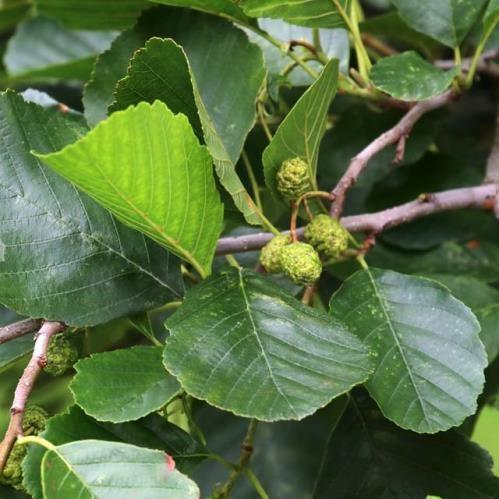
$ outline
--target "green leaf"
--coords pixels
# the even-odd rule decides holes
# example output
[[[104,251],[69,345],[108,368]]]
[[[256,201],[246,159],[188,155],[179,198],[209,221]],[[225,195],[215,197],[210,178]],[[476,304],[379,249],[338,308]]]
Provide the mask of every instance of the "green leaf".
[[[92,30],[109,29],[113,29],[120,30],[133,24],[139,14],[148,4],[145,0],[87,0],[83,1],[77,0],[33,0],[38,15],[54,19],[71,28],[76,29],[88,29]]]
[[[156,100],[162,100],[173,113],[181,113],[185,114],[198,137],[202,138],[202,132],[194,95],[193,83],[188,62],[183,49],[172,40],[153,37],[147,41],[145,47],[136,51],[130,62],[127,76],[119,81],[115,88],[115,101],[109,108],[110,113],[125,109],[131,105],[137,104],[142,101],[152,103]]]
[[[85,440],[55,447],[46,453],[42,462],[42,480],[44,497],[52,499],[65,499],[78,496],[85,499],[112,497],[166,497],[173,499],[198,499],[199,490],[196,484],[171,466],[163,452],[120,443],[95,440]]]
[[[245,138],[253,124],[256,97],[263,79],[263,62],[260,55],[244,36],[225,22],[217,19],[205,18],[209,25],[199,22],[201,14],[192,14],[192,20],[197,23],[196,37],[188,38],[184,41],[198,72],[192,71],[182,48],[172,41],[153,38],[147,42],[145,48],[136,52],[129,66],[128,76],[118,82],[115,92],[116,101],[110,108],[111,112],[141,101],[152,102],[156,99],[162,100],[172,111],[186,114],[198,135],[202,138],[201,124],[207,146],[216,162],[217,172],[224,186],[232,194],[237,207],[243,212],[250,223],[261,223],[257,209],[235,171],[235,165],[240,155]],[[224,61],[224,65],[213,62],[207,66],[198,56],[207,49],[215,61]],[[222,39],[213,41],[213,33],[227,34]],[[218,90],[220,80],[224,82],[225,89],[222,95]],[[235,57],[232,63],[227,62],[231,55]],[[244,60],[244,68],[236,69]],[[247,72],[250,67],[254,74]],[[227,46],[233,47],[229,52]],[[224,48],[223,57],[220,51]]]
[[[19,22],[27,15],[31,7],[30,0],[3,0],[0,5],[0,30],[4,31],[15,26]]]
[[[10,38],[4,58],[4,62],[9,76],[15,80],[31,80],[42,78],[80,79],[85,80],[89,77],[94,60],[98,54],[107,49],[117,33],[108,31],[95,32],[83,31],[73,31],[63,27],[54,21],[42,18],[33,18],[22,23],[18,26],[14,35]]]
[[[195,287],[175,314],[166,320],[166,325],[171,334],[166,343],[164,359],[167,369],[176,376],[187,392],[216,406],[240,415],[267,421],[287,419],[300,419],[322,407],[339,395],[365,380],[371,371],[371,364],[368,352],[347,330],[340,322],[330,319],[324,314],[303,305],[276,285],[255,273],[244,270],[232,269]]]
[[[162,347],[138,346],[136,347],[97,354],[78,362],[75,366],[77,373],[70,386],[76,402],[86,413],[100,421],[107,421],[116,423],[136,420],[161,408],[177,395],[180,388],[178,382],[165,371],[162,362]]]
[[[499,291],[493,287],[482,282],[472,277],[440,274],[431,274],[426,276],[446,286],[454,296],[471,308],[475,314],[481,326],[480,337],[487,353],[489,364],[496,358],[499,353],[499,336],[497,332],[499,329]]]
[[[456,47],[461,43],[477,19],[484,5],[487,0],[447,0],[443,1],[427,0],[392,0],[400,15],[405,22],[412,28],[431,37],[432,38],[451,48]]]
[[[407,101],[415,101],[427,99],[443,92],[451,85],[454,78],[459,72],[458,68],[444,71],[427,62],[415,52],[410,51],[388,57],[383,58],[370,70],[370,78],[375,87],[397,99]]]
[[[484,31],[491,29],[494,25],[498,23],[499,19],[499,0],[490,0],[486,11],[483,18],[484,25],[485,29]]]
[[[346,280],[340,289],[331,298],[331,315],[344,323],[377,355],[376,371],[366,384],[371,395],[377,402],[385,416],[401,427],[421,433],[434,433],[458,425],[476,410],[476,401],[483,388],[484,382],[483,371],[487,364],[486,354],[478,335],[480,328],[477,320],[469,308],[453,297],[446,288],[431,280],[377,269],[371,268],[358,272]]]
[[[242,24],[250,24],[251,21],[235,3],[230,0],[148,0],[152,2],[173,6],[190,8],[202,11],[210,14],[214,14]]]
[[[77,406],[72,406],[67,413],[57,415],[49,419],[46,430],[40,435],[55,445],[60,445],[81,440],[101,440],[122,442],[148,448],[162,450],[174,458],[178,470],[186,473],[191,472],[207,454],[206,448],[177,426],[168,422],[162,417],[154,413],[137,421],[118,424],[105,423],[94,420],[88,416]],[[27,456],[23,463],[24,485],[35,499],[42,499],[41,478],[41,462],[46,449],[39,446],[30,446]]]
[[[192,264],[203,277],[209,274],[217,240],[221,230],[223,211],[212,173],[211,159],[205,147],[200,146],[185,116],[180,114],[175,115],[159,100],[153,104],[143,103],[114,114],[78,141],[56,153],[38,156],[59,173],[82,189],[130,226],[142,232]],[[137,164],[141,164],[145,167],[137,170]]]
[[[56,109],[44,109],[37,105],[25,102],[20,96],[10,91],[0,95],[0,166],[0,239],[5,246],[5,260],[0,263],[0,302],[24,315],[63,321],[71,325],[92,325],[152,308],[181,295],[183,287],[177,259],[138,233],[123,226],[110,216],[108,212],[84,195],[79,194],[73,186],[42,165],[29,151],[33,149],[47,153],[52,152],[76,140],[86,131],[70,113],[63,114]]]
[[[280,198],[276,185],[276,174],[283,161],[294,158],[299,157],[305,160],[309,166],[310,172],[310,178],[312,185],[316,185],[316,172],[320,143],[326,129],[326,119],[328,110],[332,100],[336,94],[338,82],[338,62],[335,58],[328,62],[319,77],[314,84],[310,86],[286,116],[277,130],[272,140],[265,150],[262,159],[264,167],[265,179],[266,184],[276,197]]]
[[[335,28],[344,26],[343,20],[334,4],[331,0],[316,0],[312,1],[294,0],[241,0],[239,3],[247,15],[251,17],[258,17],[282,19],[290,23],[300,25],[312,27]],[[349,0],[339,0],[339,3],[343,9],[348,10]]]
[[[341,420],[330,425],[330,432],[313,496],[319,499],[334,497],[348,497],[406,499],[410,498],[421,499],[431,495],[455,499],[493,499],[499,489],[499,479],[492,474],[492,461],[488,453],[456,431],[450,431],[436,435],[419,435],[399,428],[385,419],[372,402],[363,394],[357,394],[351,400]],[[360,477],[356,481],[351,477]]]

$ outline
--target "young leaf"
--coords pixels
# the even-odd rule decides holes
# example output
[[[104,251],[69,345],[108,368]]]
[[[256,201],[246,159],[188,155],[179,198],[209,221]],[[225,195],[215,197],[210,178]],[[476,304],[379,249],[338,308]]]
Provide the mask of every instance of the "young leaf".
[[[412,28],[431,37],[432,38],[451,48],[459,46],[473,25],[481,11],[487,0],[448,0],[444,1],[426,0],[392,0],[403,20]]]
[[[24,22],[18,26],[14,35],[10,38],[4,58],[4,62],[9,75],[17,80],[43,78],[78,79],[85,80],[89,77],[94,60],[98,54],[107,49],[117,34],[111,31],[74,31],[63,27],[54,21],[42,18],[34,18]]]
[[[453,297],[446,288],[431,280],[371,268],[354,273],[331,298],[331,315],[343,322],[377,354],[377,368],[366,386],[386,417],[402,427],[421,433],[434,433],[460,424],[468,416],[475,412],[477,398],[483,389],[484,381],[483,371],[487,364],[486,354],[478,335],[480,328],[477,320],[469,308]]]
[[[162,362],[161,347],[139,346],[132,348],[97,354],[78,362],[75,367],[77,373],[71,383],[70,388],[78,405],[83,408],[86,413],[100,421],[108,421],[116,423],[136,420],[159,409],[168,403],[178,393],[180,388],[178,382],[165,371]]]
[[[106,423],[97,421],[88,416],[77,406],[72,406],[67,412],[50,418],[45,431],[40,435],[54,445],[59,445],[82,440],[101,440],[121,442],[163,451],[172,456],[175,461],[177,469],[184,473],[191,472],[208,453],[206,448],[177,426],[168,422],[161,416],[153,414],[137,421],[117,424]],[[30,446],[27,456],[23,462],[23,484],[34,499],[43,499],[41,484],[41,472],[40,465],[46,449],[40,446]]]
[[[250,24],[251,21],[235,3],[230,0],[148,0],[155,3],[156,3],[180,7],[186,7],[202,11],[210,14],[214,14],[228,19],[229,20],[245,24]]]
[[[78,496],[84,498],[124,497],[124,493],[129,497],[166,497],[173,499],[199,499],[199,489],[195,483],[172,466],[161,451],[146,449],[127,444],[94,440],[84,440],[51,448],[46,453],[42,461],[42,482],[44,497],[54,499],[65,499]]]
[[[38,15],[54,19],[71,28],[76,29],[88,29],[92,30],[107,29],[114,29],[119,30],[132,25],[139,14],[149,4],[144,0],[108,0],[104,2],[101,0],[87,0],[83,1],[77,0],[33,0]]]
[[[199,77],[204,84],[203,88],[210,89],[205,93],[206,105],[203,100],[183,50],[173,40],[152,38],[146,44],[145,48],[136,52],[129,66],[128,76],[118,82],[115,92],[116,101],[110,108],[111,112],[141,101],[152,102],[156,99],[163,101],[172,111],[186,114],[198,136],[203,137],[203,131],[206,143],[215,160],[220,179],[229,192],[233,194],[236,205],[245,215],[248,222],[257,224],[261,222],[256,212],[256,207],[238,177],[234,169],[243,145],[244,140],[252,124],[254,112],[254,104],[261,80],[258,74],[251,91],[251,80],[246,79],[246,83],[235,85],[234,76],[224,75],[223,71],[227,66],[217,68],[212,64],[200,67]],[[225,84],[233,89],[224,93],[222,98],[214,99],[215,83],[213,79],[215,74],[223,80]],[[238,95],[238,113],[233,112],[236,107],[233,98]],[[248,53],[244,58],[246,64],[250,63],[251,58]],[[250,88],[249,99],[242,96]],[[210,37],[205,39],[205,47],[209,44]],[[199,53],[200,46],[190,53]],[[244,119],[243,111],[247,112],[248,119]],[[226,47],[223,42],[218,47]],[[213,56],[215,60],[219,60],[218,56]],[[227,52],[223,59],[227,60]],[[217,23],[227,24],[217,20]]]
[[[239,3],[247,15],[251,17],[262,17],[283,19],[289,23],[311,27],[334,28],[344,26],[344,22],[335,5],[331,0],[316,0],[312,1],[294,0],[241,0]],[[346,10],[350,0],[338,0],[341,7]]]
[[[299,157],[306,161],[309,167],[309,174],[312,185],[316,185],[316,173],[320,142],[326,130],[326,118],[330,104],[336,93],[338,82],[338,62],[335,58],[328,62],[319,77],[314,84],[310,86],[287,115],[278,128],[272,140],[263,153],[263,161],[266,184],[274,195],[279,198],[276,183],[276,174],[284,160]]]
[[[358,497],[366,498],[383,497],[395,499],[424,498],[433,495],[444,498],[461,499],[483,499],[496,497],[499,481],[492,473],[492,461],[488,453],[457,431],[450,431],[436,435],[420,435],[403,430],[386,420],[364,393],[352,397],[339,423],[335,421],[332,425],[313,497],[320,499],[335,497]],[[362,477],[353,481],[352,477]]]
[[[127,76],[119,81],[115,88],[115,102],[108,108],[111,113],[119,110],[123,110],[142,101],[152,103],[156,100],[163,101],[173,113],[181,113],[185,114],[198,137],[202,138],[202,131],[195,100],[192,79],[188,62],[183,49],[172,40],[153,37],[146,42],[145,47],[136,51],[129,64]]]
[[[417,101],[426,99],[444,92],[451,84],[454,78],[459,72],[458,68],[444,71],[427,62],[415,52],[410,51],[388,57],[383,58],[370,70],[370,78],[375,87],[397,99],[407,101]]]
[[[150,237],[193,265],[202,276],[209,275],[216,242],[221,229],[223,210],[213,177],[211,159],[205,147],[200,146],[185,115],[175,115],[159,100],[153,104],[143,103],[114,114],[78,141],[56,153],[37,156],[59,173],[82,189],[126,223]]]
[[[235,170],[245,139],[255,122],[255,103],[265,76],[263,57],[259,48],[249,42],[245,33],[224,20],[197,12],[163,8],[152,11],[158,16],[164,16],[170,21],[156,27],[149,12],[129,34],[119,39],[97,64],[93,80],[86,89],[85,106],[90,105],[92,110],[105,99],[111,105],[108,66],[121,68],[124,72],[115,79],[125,76],[128,59],[134,51],[141,48],[149,37],[156,35],[173,38],[181,45],[181,49],[170,41],[153,40],[131,60],[128,76],[118,83],[116,100],[111,109],[122,109],[126,103],[162,99],[171,109],[180,111],[188,116],[193,127],[198,130],[200,120],[204,134],[204,139],[213,158],[220,181],[233,198],[236,205],[249,223],[260,224],[261,220],[255,206]],[[130,94],[131,89],[140,84],[141,96]],[[206,53],[210,53],[210,64],[206,64]],[[132,49],[133,41],[143,40]],[[153,64],[143,72],[144,64]],[[97,97],[98,101],[93,103],[90,96]],[[175,97],[180,92],[182,99]]]
[[[167,369],[177,377],[187,392],[216,406],[241,415],[267,421],[302,418],[312,413],[352,387],[364,381],[371,372],[371,362],[368,352],[357,339],[352,336],[340,322],[330,319],[324,314],[303,305],[276,285],[251,271],[232,269],[194,288],[177,312],[167,320],[166,325],[171,333],[165,348],[164,361]]]
[[[33,149],[46,153],[52,152],[76,140],[87,131],[69,114],[65,115],[54,109],[46,109],[24,101],[21,96],[9,91],[0,95],[1,146],[0,161],[0,239],[5,247],[5,260],[0,262],[0,302],[24,315],[63,321],[72,325],[92,325],[108,321],[114,318],[152,308],[181,295],[183,290],[178,260],[142,235],[121,225],[109,213],[39,162],[29,151]]]

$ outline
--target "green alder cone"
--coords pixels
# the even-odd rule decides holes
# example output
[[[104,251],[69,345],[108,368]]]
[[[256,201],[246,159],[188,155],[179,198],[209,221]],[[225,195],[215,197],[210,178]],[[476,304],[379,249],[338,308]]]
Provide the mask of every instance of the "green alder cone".
[[[54,376],[58,376],[63,374],[73,367],[79,357],[79,351],[72,338],[63,333],[53,337],[47,352],[47,364],[45,368],[46,372]]]
[[[281,261],[282,271],[297,284],[304,285],[310,285],[318,280],[322,272],[322,264],[318,254],[314,248],[309,244],[301,242],[297,242],[284,247],[281,252]]]
[[[281,255],[283,248],[291,244],[291,237],[286,234],[282,234],[275,237],[262,248],[260,255],[260,262],[267,272],[272,273],[277,273],[282,272],[281,259]]]
[[[329,216],[325,214],[319,214],[306,226],[304,235],[307,242],[311,244],[318,252],[328,259],[336,260],[348,249],[349,239],[349,233],[341,224],[338,219]]]
[[[277,188],[280,194],[288,201],[294,201],[304,194],[312,189],[309,173],[309,165],[302,159],[298,157],[297,158],[289,159],[284,161],[276,174]]]
[[[0,484],[7,485],[21,491],[25,491],[23,484],[23,478],[22,463],[27,453],[27,446],[16,443],[12,449],[2,474],[0,474]],[[23,431],[25,435],[37,435],[45,429],[48,414],[45,410],[38,406],[30,406],[26,408],[23,420]]]

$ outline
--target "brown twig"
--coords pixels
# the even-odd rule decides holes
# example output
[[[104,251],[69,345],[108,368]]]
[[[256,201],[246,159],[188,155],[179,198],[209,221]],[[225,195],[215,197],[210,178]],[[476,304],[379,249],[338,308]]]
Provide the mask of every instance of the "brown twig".
[[[485,73],[495,78],[499,78],[499,69],[493,62],[499,55],[499,49],[493,49],[483,53],[477,67],[477,72]],[[433,64],[442,69],[452,69],[455,65],[455,60],[436,60]],[[471,58],[466,58],[462,60],[461,69],[466,72],[468,71],[471,64]]]
[[[27,401],[37,378],[46,365],[47,361],[46,355],[52,336],[66,328],[63,324],[58,322],[44,322],[37,334],[33,354],[18,383],[15,391],[14,398],[11,408],[11,416],[9,424],[3,440],[0,445],[0,473],[3,471],[10,452],[17,438],[23,435],[23,430],[22,424]]]
[[[289,51],[293,51],[296,46],[301,46],[308,50],[311,53],[316,57],[318,56],[317,48],[312,44],[309,42],[305,40],[299,39],[301,40],[291,40],[289,43]]]
[[[347,192],[367,166],[370,160],[381,151],[390,145],[397,143],[403,136],[407,136],[415,124],[422,116],[428,112],[443,106],[453,100],[457,95],[451,90],[442,94],[414,105],[395,126],[377,138],[352,159],[345,173],[331,193],[335,198],[331,205],[330,215],[338,218],[341,215]]]
[[[362,33],[361,38],[365,45],[366,45],[373,49],[380,54],[384,56],[389,56],[394,55],[398,53],[398,51],[388,45],[379,39],[372,35],[368,33]]]
[[[343,217],[340,221],[349,232],[359,232],[378,233],[389,228],[411,222],[411,221],[440,212],[466,208],[490,209],[497,195],[497,186],[492,183],[478,186],[456,189],[420,196],[415,200],[389,209],[374,213]],[[262,232],[243,236],[222,238],[218,241],[216,254],[220,255],[258,250],[273,238],[275,234]],[[303,228],[299,228],[297,232],[298,237],[303,237]]]
[[[498,106],[496,117],[496,122],[495,139],[488,157],[487,161],[485,183],[494,183],[495,185],[499,185],[499,108]],[[499,218],[499,199],[496,197],[494,204],[494,212],[497,218]]]
[[[0,344],[2,344],[34,331],[38,329],[42,322],[40,319],[26,319],[0,328]]]

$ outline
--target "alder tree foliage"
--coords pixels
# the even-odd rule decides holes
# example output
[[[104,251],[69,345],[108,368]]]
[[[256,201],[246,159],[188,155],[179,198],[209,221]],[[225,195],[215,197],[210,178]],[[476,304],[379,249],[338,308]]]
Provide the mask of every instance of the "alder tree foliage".
[[[499,485],[489,453],[472,441],[477,420],[483,408],[499,404],[499,118],[499,0],[6,0],[0,3],[3,63],[0,75],[0,426],[0,498],[71,499],[180,499],[209,498],[342,499],[485,499],[499,498]]]

